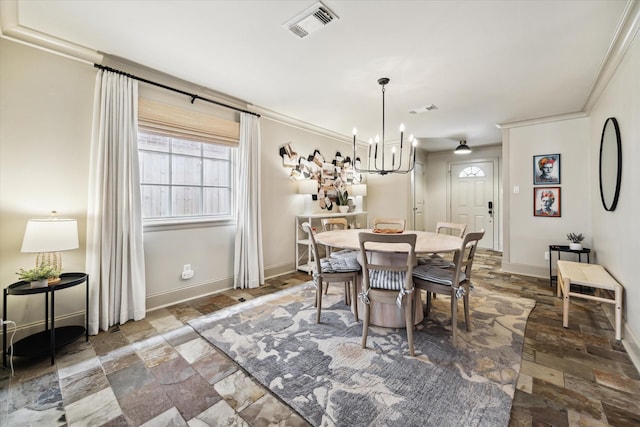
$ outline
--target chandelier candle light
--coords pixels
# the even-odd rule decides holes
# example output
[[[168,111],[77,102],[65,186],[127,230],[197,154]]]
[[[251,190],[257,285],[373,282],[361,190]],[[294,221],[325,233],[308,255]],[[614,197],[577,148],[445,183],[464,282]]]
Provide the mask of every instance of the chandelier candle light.
[[[403,154],[403,137],[405,128],[403,124],[400,125],[400,137],[399,158],[396,166],[396,147],[392,146],[392,160],[390,169],[385,169],[385,85],[389,83],[390,79],[385,77],[378,79],[378,83],[382,86],[382,141],[377,134],[375,138],[375,146],[373,146],[374,141],[369,140],[368,155],[368,163],[366,169],[359,167],[356,154],[356,141],[357,129],[353,128],[353,150],[354,168],[357,172],[364,173],[371,173],[383,175],[391,173],[400,173],[405,174],[414,170],[415,160],[415,154],[417,141],[412,134],[408,139],[411,144],[409,154],[409,164],[403,166],[402,158]],[[378,153],[380,143],[381,159],[380,165],[378,165]],[[373,148],[373,170],[371,167],[371,162],[372,146]]]

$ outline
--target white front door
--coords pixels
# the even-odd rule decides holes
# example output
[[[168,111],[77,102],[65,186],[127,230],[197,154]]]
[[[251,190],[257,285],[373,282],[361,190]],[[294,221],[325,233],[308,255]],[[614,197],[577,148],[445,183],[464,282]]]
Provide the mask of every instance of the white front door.
[[[485,230],[484,238],[479,242],[478,246],[483,248],[494,249],[494,217],[497,207],[495,203],[497,199],[494,194],[494,179],[493,162],[474,162],[455,164],[451,165],[451,187],[450,191],[451,203],[451,222],[467,224],[467,232]]]
[[[424,168],[422,163],[416,163],[414,168],[413,183],[413,229],[419,231],[425,231],[424,220],[424,178]]]

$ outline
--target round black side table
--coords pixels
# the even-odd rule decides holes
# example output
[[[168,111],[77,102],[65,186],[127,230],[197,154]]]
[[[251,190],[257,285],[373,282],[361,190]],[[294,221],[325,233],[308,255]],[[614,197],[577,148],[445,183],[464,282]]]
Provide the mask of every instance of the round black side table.
[[[32,288],[29,282],[21,281],[9,285],[3,292],[3,366],[7,367],[7,355],[11,352],[11,348],[7,348],[7,330],[6,322],[8,318],[7,309],[7,295],[22,295],[45,294],[45,331],[38,332],[13,343],[13,355],[20,356],[36,356],[49,354],[51,358],[51,364],[55,364],[55,353],[56,349],[74,341],[84,334],[87,342],[89,338],[88,333],[89,309],[88,301],[89,295],[89,276],[84,273],[62,273],[59,282],[40,288]],[[85,305],[85,326],[69,326],[55,327],[55,296],[57,291],[79,285],[86,282]],[[49,294],[51,297],[49,303]]]

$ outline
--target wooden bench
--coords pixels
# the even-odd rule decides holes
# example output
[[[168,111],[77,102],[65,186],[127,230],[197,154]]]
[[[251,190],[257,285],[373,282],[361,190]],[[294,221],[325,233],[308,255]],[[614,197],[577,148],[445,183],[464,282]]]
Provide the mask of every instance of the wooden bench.
[[[570,297],[578,297],[611,304],[615,304],[615,334],[616,340],[621,340],[621,327],[623,288],[601,265],[559,260],[557,262],[557,297],[563,296],[563,327],[568,328],[569,307]],[[595,295],[590,295],[571,291],[571,284],[595,288],[596,290]],[[600,296],[603,289],[611,291],[615,294],[613,299]]]

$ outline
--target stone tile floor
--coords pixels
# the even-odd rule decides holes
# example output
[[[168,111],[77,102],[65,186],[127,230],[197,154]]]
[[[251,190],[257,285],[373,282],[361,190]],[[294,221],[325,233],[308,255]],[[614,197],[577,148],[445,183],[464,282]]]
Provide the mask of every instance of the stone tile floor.
[[[185,323],[191,319],[249,299],[308,281],[309,275],[298,272],[270,279],[265,286],[250,290],[231,290],[150,312],[144,320],[128,323],[91,337],[88,343],[81,339],[59,350],[53,367],[48,359],[14,358],[15,376],[7,369],[0,370],[0,426],[220,426],[305,426],[306,422],[205,341]],[[473,275],[476,286],[524,296],[538,301],[528,320],[521,369],[509,426],[640,426],[640,375],[620,343],[615,341],[612,327],[598,303],[584,300],[573,302],[569,329],[562,328],[562,305],[547,280],[502,273],[500,269],[501,257],[499,252],[481,250],[477,252]]]

